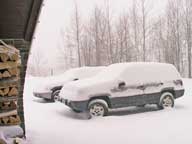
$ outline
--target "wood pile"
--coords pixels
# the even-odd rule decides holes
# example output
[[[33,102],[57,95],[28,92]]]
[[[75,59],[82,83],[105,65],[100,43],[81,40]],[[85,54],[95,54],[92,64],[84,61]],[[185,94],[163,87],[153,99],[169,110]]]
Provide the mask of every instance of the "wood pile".
[[[17,110],[18,106],[17,103],[19,92],[18,87],[19,81],[20,67],[21,63],[19,51],[15,48],[11,46],[4,43],[5,42],[0,41],[3,44],[1,45],[0,46],[0,126],[6,126],[15,125],[19,125],[20,123],[20,119],[18,115]]]

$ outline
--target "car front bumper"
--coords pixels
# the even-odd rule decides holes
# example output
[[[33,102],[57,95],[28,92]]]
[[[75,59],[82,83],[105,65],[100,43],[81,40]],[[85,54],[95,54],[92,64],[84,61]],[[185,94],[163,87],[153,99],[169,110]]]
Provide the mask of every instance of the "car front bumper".
[[[185,90],[183,89],[179,90],[176,90],[175,93],[175,98],[178,98],[183,96],[185,92]]]
[[[33,92],[33,94],[35,97],[47,99],[52,99],[52,93],[50,92],[41,92],[43,93],[37,92]]]
[[[63,103],[71,108],[75,110],[81,111],[84,112],[82,111],[87,111],[88,103],[88,101],[71,101],[63,98],[59,98],[59,101]]]

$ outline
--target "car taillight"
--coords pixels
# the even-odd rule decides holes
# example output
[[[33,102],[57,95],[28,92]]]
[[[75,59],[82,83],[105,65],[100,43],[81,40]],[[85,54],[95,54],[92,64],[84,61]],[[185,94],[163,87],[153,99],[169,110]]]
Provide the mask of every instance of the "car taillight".
[[[182,80],[176,80],[173,82],[177,85],[179,85],[183,86],[183,84]]]

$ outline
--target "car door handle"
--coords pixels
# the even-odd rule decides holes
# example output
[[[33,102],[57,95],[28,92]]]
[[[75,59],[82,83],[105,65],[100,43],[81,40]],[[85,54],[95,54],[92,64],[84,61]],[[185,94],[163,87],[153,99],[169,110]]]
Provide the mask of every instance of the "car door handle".
[[[138,89],[143,90],[145,89],[145,86],[143,85],[141,85],[137,87]]]

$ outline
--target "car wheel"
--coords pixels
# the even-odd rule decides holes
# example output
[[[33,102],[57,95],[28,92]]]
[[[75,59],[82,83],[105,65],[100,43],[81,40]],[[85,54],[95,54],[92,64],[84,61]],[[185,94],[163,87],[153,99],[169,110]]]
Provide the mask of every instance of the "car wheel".
[[[160,109],[164,109],[170,107],[174,107],[174,97],[172,93],[168,92],[165,92],[161,95],[160,100],[158,106]]]
[[[57,101],[57,100],[59,96],[60,90],[56,90],[52,92],[52,96],[51,100],[54,102]]]
[[[108,105],[106,101],[101,99],[97,99],[90,101],[90,102],[88,106],[88,110],[91,117],[106,116],[108,112]]]

